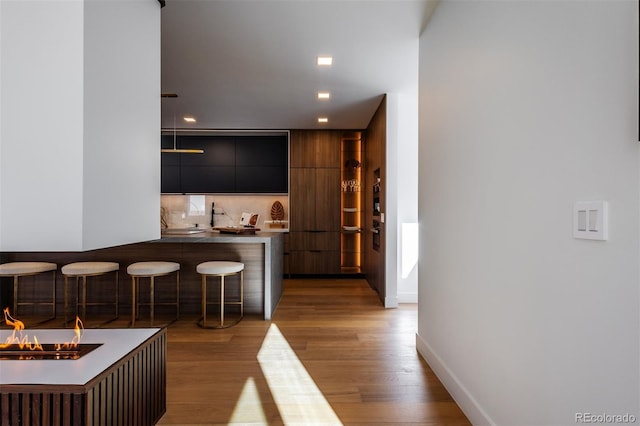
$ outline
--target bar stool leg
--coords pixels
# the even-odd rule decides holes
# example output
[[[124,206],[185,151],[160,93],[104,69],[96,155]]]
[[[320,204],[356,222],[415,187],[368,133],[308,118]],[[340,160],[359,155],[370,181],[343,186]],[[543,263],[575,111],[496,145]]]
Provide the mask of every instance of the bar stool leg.
[[[132,312],[131,327],[135,326],[136,314],[137,301],[136,298],[136,277],[132,275],[132,305],[131,310],[132,308]]]
[[[65,274],[64,279],[64,325],[66,328],[68,321],[68,278]]]
[[[142,299],[141,294],[141,283],[142,277],[138,276],[137,278],[136,276],[136,298],[137,296],[136,303],[136,319],[138,320],[140,319],[141,311],[140,304],[141,306],[140,300]]]
[[[224,300],[225,288],[225,276],[221,275],[220,297],[220,326],[224,328],[224,304],[225,298]]]
[[[243,299],[244,301],[243,292],[243,271],[240,271],[240,300],[241,314],[241,318],[243,318],[244,312],[244,308]]]
[[[153,326],[154,320],[154,302],[155,304],[154,295],[154,276],[150,276],[150,304],[151,302],[150,308],[151,326]]]
[[[116,286],[115,305],[115,315],[116,319],[119,318],[119,271],[115,270],[116,278]]]
[[[18,302],[18,276],[14,274],[13,281],[13,288],[14,286],[13,293],[13,310],[12,314],[17,318],[18,318],[17,305],[18,305],[17,300]]]
[[[82,311],[82,317],[83,321],[86,320],[86,300],[87,302],[86,295],[86,288],[87,278],[84,274],[82,277],[82,305],[81,303]]]
[[[52,307],[52,311],[53,319],[57,318],[56,317],[56,272],[54,269],[53,274],[53,283],[52,289],[53,287],[52,296],[52,301],[53,306]]]
[[[180,291],[179,292],[180,282],[180,272],[178,269],[176,277],[176,319],[179,319],[180,305],[179,301],[179,297]]]
[[[206,275],[202,275],[202,317],[203,317],[202,321],[203,327],[206,327],[206,316],[207,298],[206,277]]]

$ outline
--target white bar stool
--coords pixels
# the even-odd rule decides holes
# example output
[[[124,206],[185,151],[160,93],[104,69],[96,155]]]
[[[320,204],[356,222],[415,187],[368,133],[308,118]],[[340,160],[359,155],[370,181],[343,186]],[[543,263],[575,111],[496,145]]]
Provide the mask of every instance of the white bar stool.
[[[65,318],[65,326],[68,322],[68,278],[71,277],[75,278],[76,284],[76,292],[79,292],[78,283],[79,279],[82,278],[82,297],[76,297],[76,316],[78,309],[78,303],[82,308],[82,320],[86,320],[86,308],[87,304],[92,305],[100,305],[111,304],[101,302],[87,303],[86,291],[87,277],[92,277],[115,272],[115,317],[112,321],[119,317],[118,310],[118,284],[119,264],[114,262],[77,262],[65,265],[61,269],[64,276]]]
[[[158,303],[158,305],[176,305],[176,320],[179,319],[179,294],[180,272],[180,263],[161,261],[146,261],[144,262],[137,262],[128,266],[127,271],[132,278],[132,314],[131,327],[135,325],[136,318],[139,313],[139,290],[140,278],[149,278],[150,282],[150,301],[148,304],[150,307],[150,322],[153,326],[154,318],[154,310],[155,304],[154,286],[156,277],[165,276],[170,274],[176,272],[176,302],[170,302]]]
[[[230,327],[238,323],[243,317],[243,276],[244,264],[239,262],[223,261],[209,261],[198,264],[196,268],[197,272],[202,275],[202,319],[198,324],[204,328],[225,328]],[[225,277],[240,273],[240,297],[239,301],[225,301]],[[212,276],[220,277],[220,302],[210,302],[207,298],[207,277]],[[207,304],[220,304],[220,321],[218,325],[212,326],[207,326]],[[240,318],[233,322],[225,326],[225,311],[224,309],[225,305],[240,305]]]
[[[52,309],[52,319],[56,318],[56,278],[57,264],[45,262],[12,262],[0,264],[0,277],[13,277],[13,311],[10,313],[17,318],[18,316],[18,306],[25,305],[50,305]],[[52,297],[51,301],[18,302],[18,287],[19,277],[36,275],[45,272],[53,272],[52,293]]]

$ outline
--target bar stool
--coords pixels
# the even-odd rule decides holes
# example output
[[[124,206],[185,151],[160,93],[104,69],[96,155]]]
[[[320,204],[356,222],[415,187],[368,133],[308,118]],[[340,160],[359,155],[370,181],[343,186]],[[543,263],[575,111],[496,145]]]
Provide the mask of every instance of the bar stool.
[[[86,308],[87,304],[92,305],[99,305],[112,304],[100,302],[87,303],[86,291],[87,277],[93,277],[115,272],[115,318],[109,321],[113,321],[119,317],[118,310],[118,284],[119,264],[114,262],[75,262],[63,266],[61,270],[64,276],[65,318],[65,326],[68,322],[68,278],[71,277],[75,278],[76,284],[76,292],[79,292],[78,281],[82,277],[82,298],[76,296],[76,315],[78,310],[78,303],[82,308],[82,319],[86,320]]]
[[[154,285],[156,277],[165,276],[170,274],[176,271],[176,302],[157,303],[160,305],[176,305],[176,320],[179,319],[179,294],[180,272],[180,263],[161,261],[146,261],[144,262],[137,262],[128,266],[127,271],[132,278],[132,315],[131,326],[133,327],[135,324],[136,317],[139,312],[139,290],[140,278],[149,278],[150,282],[150,301],[148,304],[150,307],[150,321],[152,326],[154,321],[154,310],[155,304]]]
[[[52,319],[56,318],[56,278],[57,264],[45,262],[12,262],[0,264],[0,277],[13,277],[13,310],[12,314],[17,318],[18,314],[18,306],[23,305],[50,305],[52,309]],[[53,272],[52,297],[51,301],[23,302],[18,302],[18,287],[19,277],[35,275],[46,272]]]
[[[225,328],[230,327],[238,323],[243,317],[243,276],[244,264],[239,262],[223,261],[209,261],[198,264],[196,268],[197,272],[202,275],[202,318],[198,325],[204,328]],[[218,304],[218,302],[210,302],[207,298],[207,277],[212,276],[220,277],[220,321],[218,325],[212,326],[207,326],[207,304]],[[225,277],[240,273],[240,297],[239,301],[225,301]],[[224,309],[225,305],[240,305],[240,318],[232,323],[225,325],[224,320]]]

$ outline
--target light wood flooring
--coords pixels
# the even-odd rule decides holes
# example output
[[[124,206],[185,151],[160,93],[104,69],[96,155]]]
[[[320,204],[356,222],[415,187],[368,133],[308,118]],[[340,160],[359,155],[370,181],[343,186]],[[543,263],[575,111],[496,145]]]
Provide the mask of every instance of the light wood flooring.
[[[196,325],[197,318],[182,318],[168,327],[167,394],[167,410],[159,425],[225,425],[229,424],[308,425],[466,425],[470,423],[432,371],[416,352],[417,305],[402,305],[396,309],[384,309],[375,293],[363,279],[286,279],[284,294],[272,321],[265,321],[256,316],[247,316],[236,326],[224,330],[202,329]],[[124,326],[119,320],[109,326]],[[136,325],[145,326],[144,320]]]

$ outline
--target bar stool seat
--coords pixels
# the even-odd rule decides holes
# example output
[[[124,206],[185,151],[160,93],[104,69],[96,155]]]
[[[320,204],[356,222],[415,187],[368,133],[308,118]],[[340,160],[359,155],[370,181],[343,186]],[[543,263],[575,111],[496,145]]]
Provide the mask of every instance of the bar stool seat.
[[[57,264],[46,262],[8,262],[0,265],[0,277],[13,277],[13,310],[12,314],[17,317],[18,315],[18,306],[23,305],[50,305],[52,310],[52,319],[56,318],[56,278]],[[40,274],[47,272],[53,272],[52,295],[51,301],[19,302],[18,297],[18,285],[20,277],[30,276]]]
[[[207,261],[197,265],[196,270],[202,277],[202,318],[199,325],[205,328],[225,328],[230,327],[238,323],[243,317],[244,310],[243,305],[243,278],[244,264],[239,262],[225,261]],[[236,301],[225,301],[225,277],[228,276],[240,273],[240,298]],[[207,297],[207,277],[212,276],[220,277],[220,302],[210,302]],[[218,325],[207,325],[207,304],[220,304],[220,320]],[[240,305],[240,317],[235,321],[225,325],[225,305]]]
[[[114,320],[119,317],[118,310],[118,282],[119,264],[114,262],[97,262],[90,261],[86,262],[76,262],[65,265],[60,269],[65,277],[64,285],[65,307],[65,325],[68,321],[68,277],[75,278],[77,291],[79,290],[78,286],[78,282],[81,277],[82,281],[82,297],[76,297],[76,315],[77,313],[79,303],[82,308],[82,319],[86,320],[86,308],[87,304],[92,305],[98,305],[111,304],[98,302],[88,303],[86,293],[87,277],[92,277],[115,272],[115,316]]]
[[[140,278],[149,278],[150,282],[150,316],[151,325],[153,325],[154,319],[154,311],[155,305],[176,305],[176,320],[179,319],[179,295],[180,273],[180,264],[175,262],[161,261],[146,261],[144,262],[137,262],[128,266],[127,271],[132,278],[132,315],[131,326],[135,325],[136,318],[139,312],[139,290]],[[155,299],[154,286],[156,277],[164,276],[176,272],[176,302],[155,303]]]

